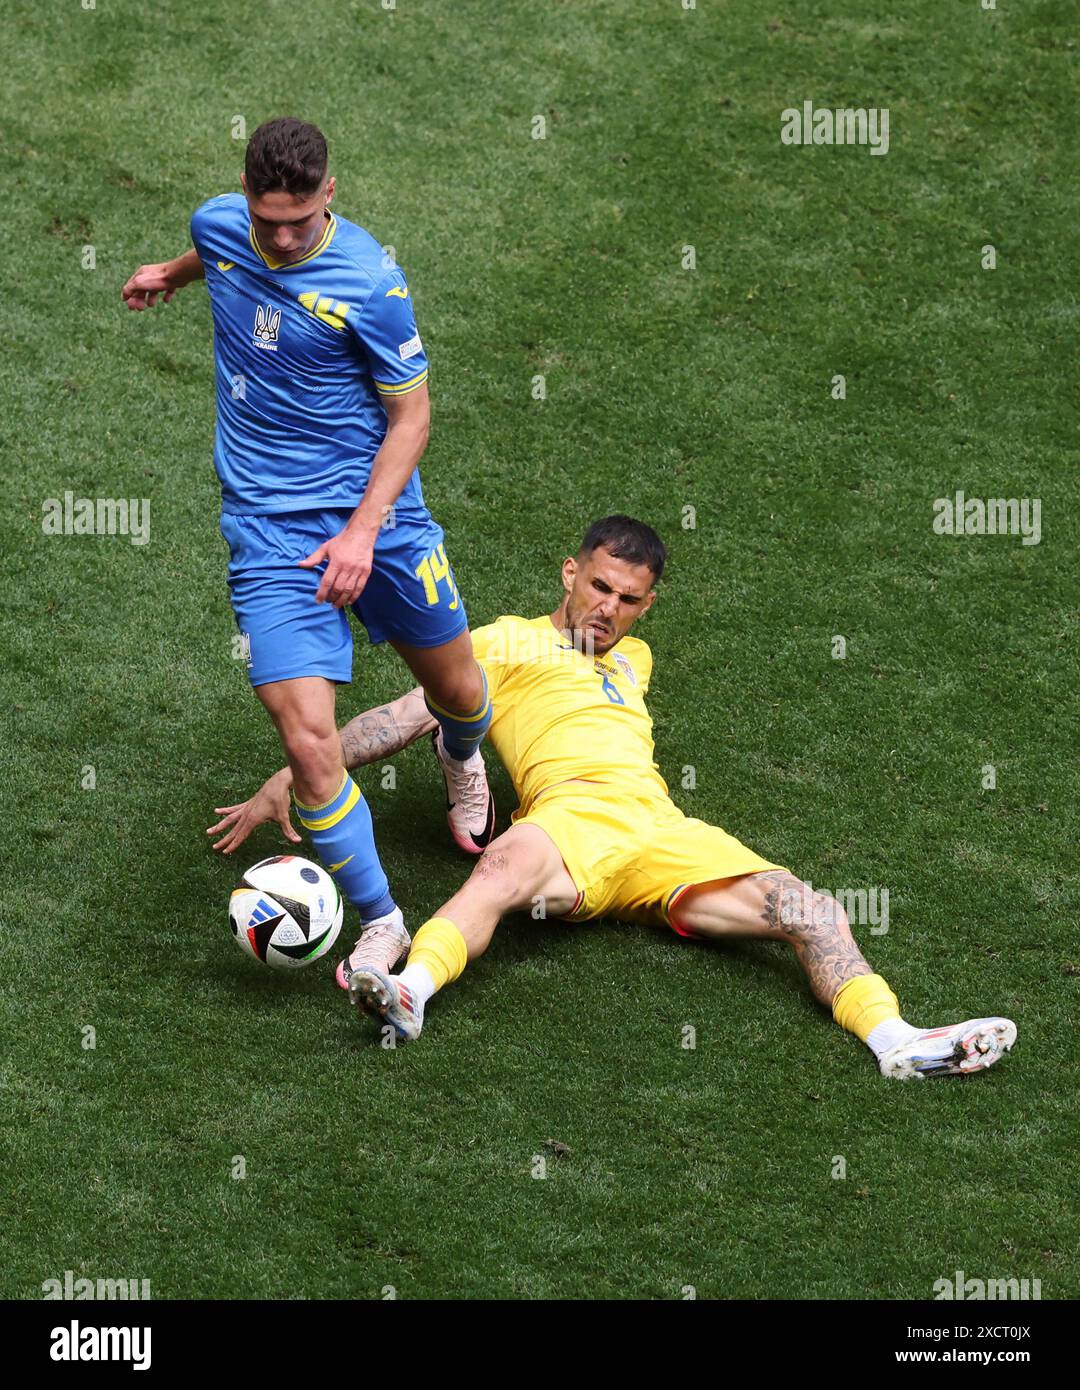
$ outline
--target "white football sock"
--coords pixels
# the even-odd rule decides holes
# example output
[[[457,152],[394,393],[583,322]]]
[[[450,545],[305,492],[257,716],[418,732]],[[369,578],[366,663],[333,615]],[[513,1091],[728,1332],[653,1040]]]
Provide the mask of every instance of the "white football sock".
[[[479,746],[465,759],[454,758],[446,749],[442,729],[439,733],[439,746],[444,759],[459,768],[474,767],[477,759],[484,762]]]
[[[422,963],[410,963],[395,977],[415,994],[423,1005],[436,993],[435,983],[430,973]]]
[[[879,1060],[888,1052],[919,1034],[922,1030],[914,1027],[900,1018],[891,1018],[880,1023],[871,1031],[866,1040],[867,1044]]]
[[[376,918],[361,918],[361,932],[365,931],[370,927],[379,923],[396,921],[403,929],[404,921],[402,910],[395,905],[391,912]]]

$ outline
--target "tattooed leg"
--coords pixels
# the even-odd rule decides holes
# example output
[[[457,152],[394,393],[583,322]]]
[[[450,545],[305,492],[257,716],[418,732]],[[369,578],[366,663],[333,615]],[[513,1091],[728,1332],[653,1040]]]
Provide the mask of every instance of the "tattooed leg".
[[[793,875],[781,870],[758,876],[763,893],[762,916],[771,930],[789,940],[807,976],[816,998],[829,1007],[841,986],[854,976],[872,974],[871,970],[854,941],[845,911],[832,895],[816,891]]]
[[[680,929],[704,937],[754,937],[783,941],[792,946],[816,998],[828,1008],[842,985],[855,976],[873,973],[853,940],[845,911],[829,894],[814,891],[812,887],[783,869],[698,885],[679,897],[673,918]]]

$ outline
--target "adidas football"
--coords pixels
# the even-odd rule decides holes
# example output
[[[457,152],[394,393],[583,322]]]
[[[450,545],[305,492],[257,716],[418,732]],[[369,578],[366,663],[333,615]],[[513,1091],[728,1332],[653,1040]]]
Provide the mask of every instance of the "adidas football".
[[[343,905],[334,882],[322,867],[298,856],[285,855],[267,858],[249,868],[231,895],[229,909],[230,924],[234,939],[245,954],[275,969],[294,970],[309,964],[330,951],[340,931],[343,919]]]

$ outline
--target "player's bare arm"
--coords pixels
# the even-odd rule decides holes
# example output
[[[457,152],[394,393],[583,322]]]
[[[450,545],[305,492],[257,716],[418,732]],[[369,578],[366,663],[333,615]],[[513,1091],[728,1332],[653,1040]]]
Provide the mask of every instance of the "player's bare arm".
[[[340,732],[342,749],[346,766],[351,770],[394,755],[437,727],[437,722],[427,709],[422,688],[417,687],[395,701],[360,714],[343,726]]]
[[[422,689],[417,687],[395,701],[363,712],[343,726],[340,732],[343,760],[349,770],[391,757],[438,726],[426,708]],[[266,780],[254,795],[242,803],[214,808],[222,819],[207,829],[206,834],[222,836],[211,848],[223,854],[232,854],[261,823],[277,822],[288,841],[302,843],[290,819],[293,776],[290,767],[285,766]]]
[[[165,304],[171,300],[176,291],[197,279],[204,278],[205,270],[197,252],[194,248],[174,259],[166,262],[143,265],[131,276],[122,289],[122,299],[130,310],[139,311],[156,306],[159,294]]]
[[[316,595],[316,602],[328,601],[337,609],[354,603],[363,591],[371,571],[375,543],[380,529],[392,515],[393,507],[424,453],[429,438],[430,404],[427,383],[404,396],[383,398],[388,422],[386,435],[372,464],[370,478],[363,497],[346,526],[337,536],[331,537],[301,562],[302,567],[309,568],[328,562]]]

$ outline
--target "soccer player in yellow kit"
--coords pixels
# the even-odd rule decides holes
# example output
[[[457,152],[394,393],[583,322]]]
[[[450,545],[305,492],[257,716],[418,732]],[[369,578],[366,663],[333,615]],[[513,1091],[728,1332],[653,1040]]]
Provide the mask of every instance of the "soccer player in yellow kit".
[[[555,612],[532,620],[506,616],[472,633],[473,651],[486,676],[494,710],[489,736],[514,783],[520,801],[511,826],[487,847],[468,880],[417,932],[403,970],[395,975],[373,956],[346,976],[351,1001],[361,1010],[393,1025],[400,1038],[415,1039],[421,1031],[426,1002],[484,952],[503,914],[543,904],[546,914],[578,922],[603,916],[668,926],[681,935],[709,939],[757,937],[791,944],[816,998],[876,1053],[883,1074],[899,1078],[968,1073],[987,1068],[1013,1046],[1017,1028],[1008,1018],[980,1018],[941,1028],[919,1029],[902,1020],[896,996],[863,959],[840,904],[718,828],[686,816],[673,804],[653,758],[652,724],[644,702],[653,669],[650,648],[628,631],[652,605],[665,560],[664,546],[652,528],[624,516],[611,516],[590,526],[577,555],[563,561],[563,598]],[[348,766],[388,756],[436,727],[418,690],[383,708],[361,715],[341,730]],[[229,831],[215,848],[234,850],[256,823],[272,817],[288,826],[286,768],[251,801],[235,808],[210,832]]]

